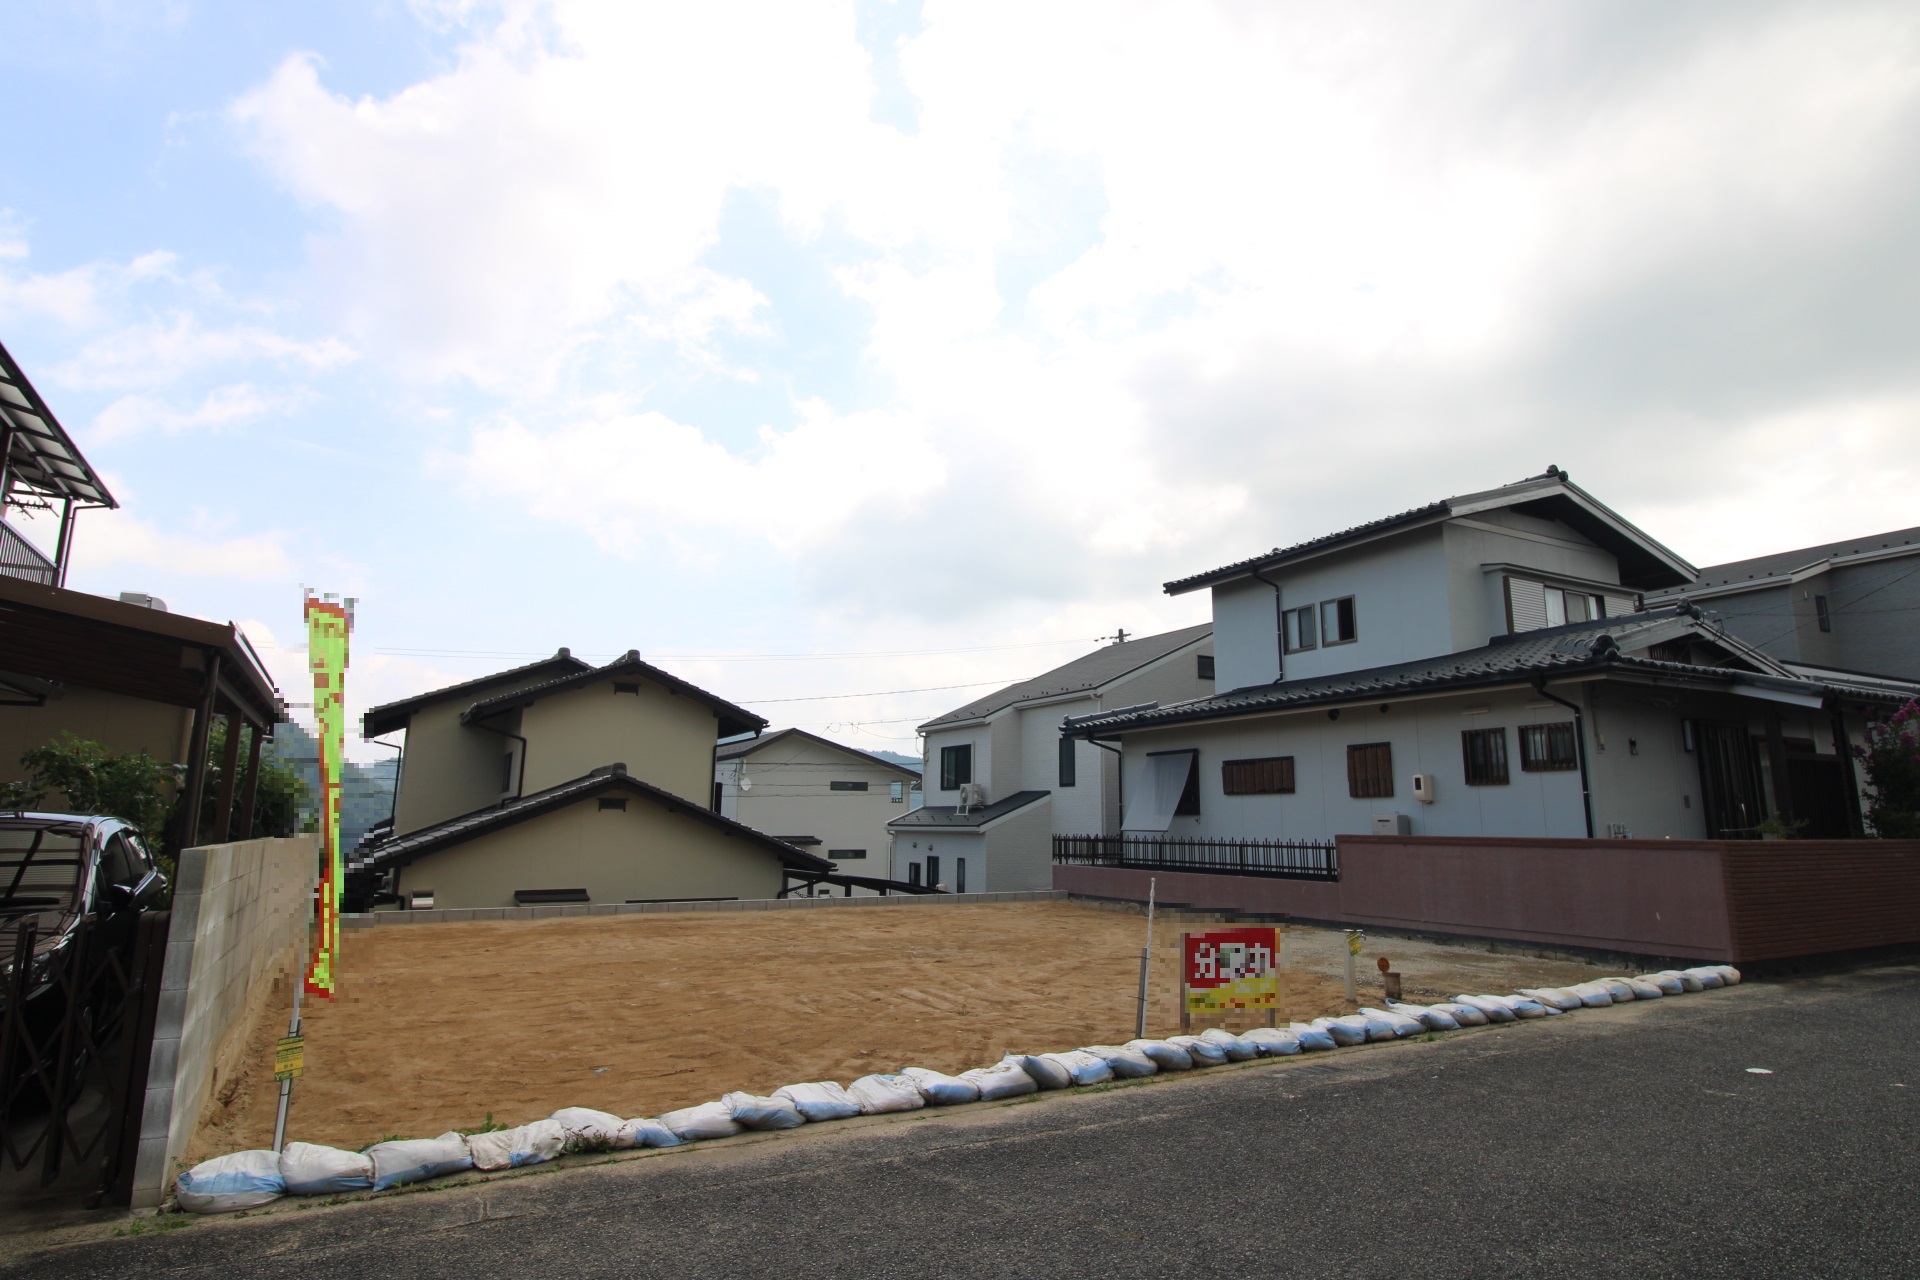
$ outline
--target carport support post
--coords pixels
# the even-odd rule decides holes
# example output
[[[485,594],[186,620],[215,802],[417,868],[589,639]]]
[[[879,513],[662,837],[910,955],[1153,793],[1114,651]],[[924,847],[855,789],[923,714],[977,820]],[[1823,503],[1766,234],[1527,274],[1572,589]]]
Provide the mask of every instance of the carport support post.
[[[264,732],[263,726],[251,726],[249,756],[239,822],[238,839],[245,840],[253,838],[255,809]]]
[[[214,824],[213,843],[219,844],[228,842],[232,827],[232,817],[239,752],[240,738],[244,726],[240,715],[230,713],[225,718],[225,736],[220,778],[216,796],[216,814]]]
[[[221,655],[216,651],[205,651],[204,689],[202,699],[194,714],[185,779],[181,797],[181,812],[179,820],[179,848],[183,850],[198,844],[200,811],[204,789],[210,730],[218,686]]]

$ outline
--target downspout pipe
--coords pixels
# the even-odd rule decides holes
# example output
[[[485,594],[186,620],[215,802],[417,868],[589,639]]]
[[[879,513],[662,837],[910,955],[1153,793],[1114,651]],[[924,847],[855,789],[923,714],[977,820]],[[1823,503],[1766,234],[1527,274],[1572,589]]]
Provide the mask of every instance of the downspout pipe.
[[[1280,585],[1262,574],[1260,570],[1254,569],[1250,571],[1253,577],[1271,587],[1274,593],[1276,637],[1276,677],[1274,683],[1281,683],[1285,678],[1285,619]]]
[[[1533,682],[1534,691],[1541,697],[1565,707],[1572,711],[1575,721],[1577,758],[1580,775],[1586,835],[1589,840],[1594,838],[1594,828],[1588,756],[1585,744],[1584,721],[1582,710],[1576,703],[1566,700],[1550,692],[1546,687],[1546,680],[1542,676]]]

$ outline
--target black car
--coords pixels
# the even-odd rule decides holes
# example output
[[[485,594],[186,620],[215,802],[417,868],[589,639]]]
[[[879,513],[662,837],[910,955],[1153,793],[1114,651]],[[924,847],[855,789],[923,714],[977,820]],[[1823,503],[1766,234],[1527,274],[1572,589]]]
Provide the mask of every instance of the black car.
[[[50,1034],[73,1008],[91,1029],[119,1018],[122,992],[115,991],[100,957],[127,950],[140,914],[160,908],[168,887],[135,829],[112,817],[33,813],[0,813],[0,1018],[24,1032],[44,1066],[57,1038]],[[23,936],[31,928],[33,940],[24,983],[16,974]],[[14,1077],[31,1068],[14,1043],[8,1056]],[[20,1021],[14,1020],[8,1007],[17,995],[23,997]],[[85,934],[88,959],[78,955]]]

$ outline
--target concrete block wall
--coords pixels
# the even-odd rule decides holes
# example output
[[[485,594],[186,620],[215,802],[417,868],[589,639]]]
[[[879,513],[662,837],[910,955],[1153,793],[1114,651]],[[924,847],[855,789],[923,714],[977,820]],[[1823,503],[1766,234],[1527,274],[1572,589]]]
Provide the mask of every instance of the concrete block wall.
[[[345,929],[411,924],[542,919],[570,916],[601,916],[702,911],[754,911],[959,905],[1002,902],[1065,900],[1069,895],[1065,889],[1030,890],[958,894],[831,897],[609,904],[552,904],[504,908],[458,908],[380,911],[341,917]]]
[[[230,1069],[263,1011],[262,1002],[276,974],[296,970],[304,958],[318,864],[317,836],[246,841],[184,850],[180,856],[135,1168],[133,1203],[136,1208],[157,1206],[165,1196],[179,1158],[201,1120],[219,1067]]]

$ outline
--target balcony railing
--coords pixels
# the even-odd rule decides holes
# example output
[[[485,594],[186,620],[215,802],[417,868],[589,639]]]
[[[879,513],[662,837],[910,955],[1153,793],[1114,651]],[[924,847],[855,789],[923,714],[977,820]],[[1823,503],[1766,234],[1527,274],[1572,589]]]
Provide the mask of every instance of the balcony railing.
[[[1339,880],[1337,848],[1333,842],[1256,839],[1212,839],[1139,836],[1059,835],[1053,836],[1053,863],[1059,864],[1331,881]]]
[[[51,587],[56,581],[56,566],[8,524],[0,520],[0,573]]]

